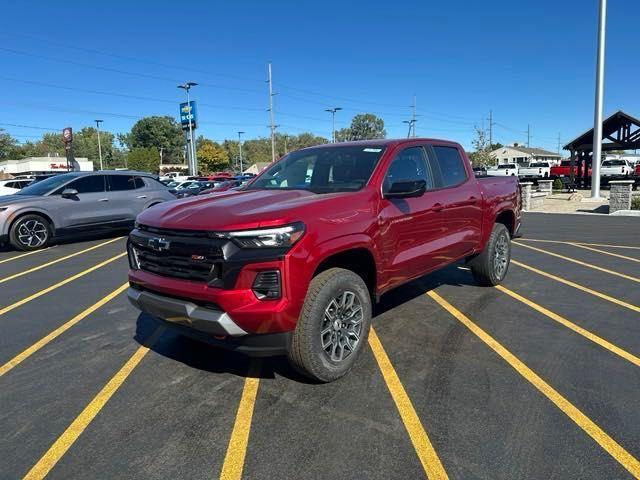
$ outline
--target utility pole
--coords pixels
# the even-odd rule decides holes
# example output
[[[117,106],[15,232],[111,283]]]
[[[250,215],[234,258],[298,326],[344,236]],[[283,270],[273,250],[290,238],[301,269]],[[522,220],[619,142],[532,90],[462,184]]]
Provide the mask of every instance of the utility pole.
[[[600,166],[602,151],[602,124],[603,102],[604,74],[605,51],[606,17],[607,5],[606,0],[600,0],[599,5],[598,32],[595,97],[593,146],[591,198],[595,200],[599,198],[600,194]]]
[[[408,138],[410,138],[412,135],[412,131],[414,130],[415,126],[415,119],[411,119],[413,120],[405,120],[402,122],[409,125],[409,127],[407,137]],[[413,136],[415,137],[415,132]]]
[[[527,130],[527,148],[530,148],[530,139],[531,137],[530,126],[528,123]]]
[[[288,152],[288,135],[285,134],[284,137],[284,146],[285,154],[289,153]]]
[[[274,123],[273,98],[274,95],[273,91],[272,78],[272,65],[270,62],[268,65],[268,75],[269,97],[269,103],[270,123],[271,139],[272,161],[273,163],[276,159],[275,144],[275,131],[276,127]]]
[[[496,123],[493,120],[492,110],[490,110],[488,121],[489,121],[489,147],[492,148],[493,142],[493,127]]]
[[[100,132],[100,123],[104,122],[103,121],[103,120],[96,119],[95,121],[97,129],[97,136],[98,144],[99,156],[100,170],[103,170],[103,162],[101,149]]]
[[[558,139],[557,150],[558,155],[560,155],[561,147],[561,134],[559,131],[558,135]]]
[[[240,174],[244,173],[243,172],[243,166],[242,147],[242,143],[241,136],[246,132],[242,131],[238,131],[239,151],[239,158]]]
[[[164,147],[160,147],[159,149],[160,161],[160,168],[162,168],[163,158],[163,151]]]
[[[188,167],[189,169],[190,175],[197,175],[197,162],[195,152],[195,147],[193,137],[193,131],[192,127],[193,121],[193,112],[191,108],[190,99],[190,88],[199,84],[192,82],[186,82],[185,84],[179,85],[177,87],[185,90],[187,98],[187,104],[190,110],[189,111],[190,116],[189,121],[189,156],[190,158]]]
[[[417,105],[417,99],[415,93],[413,97],[412,114],[412,122],[410,128],[412,128],[412,135],[415,139],[416,135],[416,127],[417,117],[416,111]]]
[[[342,108],[340,107],[335,107],[331,108],[325,109],[325,111],[331,113],[332,117],[332,143],[336,143],[335,126],[335,116],[336,112],[342,110]]]

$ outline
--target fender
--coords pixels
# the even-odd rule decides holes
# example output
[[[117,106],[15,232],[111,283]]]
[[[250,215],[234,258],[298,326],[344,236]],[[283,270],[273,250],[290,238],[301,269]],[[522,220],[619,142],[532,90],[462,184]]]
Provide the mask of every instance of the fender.
[[[7,221],[3,225],[0,235],[8,235],[11,227],[15,219],[26,214],[38,214],[44,217],[49,220],[52,232],[52,236],[55,236],[55,232],[56,228],[55,222],[51,215],[43,209],[39,208],[36,206],[31,206],[27,207],[24,207],[12,213],[7,217]]]

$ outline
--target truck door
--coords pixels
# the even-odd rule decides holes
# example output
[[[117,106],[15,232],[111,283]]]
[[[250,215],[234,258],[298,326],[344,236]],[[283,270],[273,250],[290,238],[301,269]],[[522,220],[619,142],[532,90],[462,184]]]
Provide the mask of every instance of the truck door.
[[[387,259],[381,279],[383,289],[402,282],[431,270],[438,264],[437,251],[441,248],[442,218],[439,210],[440,206],[437,193],[432,191],[434,187],[434,177],[427,162],[426,153],[422,146],[407,147],[395,155],[387,171],[382,187],[382,197],[378,220],[381,234],[380,242],[383,258]],[[427,190],[422,196],[413,198],[385,198],[384,196],[394,182],[426,180]]]
[[[451,260],[460,258],[471,252],[479,243],[481,239],[482,217],[482,201],[480,188],[476,179],[468,173],[463,155],[457,147],[445,145],[433,145],[429,150],[430,156],[440,189],[437,191],[443,208],[441,213],[443,220],[445,255]]]

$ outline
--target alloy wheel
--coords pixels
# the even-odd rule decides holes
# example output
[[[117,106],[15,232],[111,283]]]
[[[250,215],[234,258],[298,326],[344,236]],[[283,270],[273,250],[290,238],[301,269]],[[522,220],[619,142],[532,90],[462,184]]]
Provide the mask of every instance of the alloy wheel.
[[[26,246],[33,248],[43,246],[46,242],[48,238],[48,228],[40,221],[33,219],[24,222],[19,225],[17,231],[17,237],[20,243]]]
[[[350,291],[343,291],[331,300],[325,310],[320,334],[322,350],[332,362],[341,362],[355,351],[360,341],[362,329],[363,311],[360,301],[355,293]]]
[[[493,261],[494,271],[498,279],[502,279],[506,272],[508,264],[508,256],[509,248],[508,241],[505,235],[500,235],[496,243],[494,257]]]

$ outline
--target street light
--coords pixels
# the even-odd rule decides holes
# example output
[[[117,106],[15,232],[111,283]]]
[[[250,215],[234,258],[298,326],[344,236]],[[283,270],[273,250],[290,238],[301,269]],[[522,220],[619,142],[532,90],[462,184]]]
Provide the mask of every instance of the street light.
[[[242,143],[241,136],[246,132],[242,131],[238,131],[239,147],[239,156],[240,174],[244,173],[243,172],[243,167],[242,148]]]
[[[193,115],[190,103],[190,91],[191,87],[199,85],[195,82],[187,82],[184,84],[178,85],[177,87],[185,90],[187,98],[187,105],[188,105],[191,118],[189,118],[189,141],[190,145],[189,156],[190,157],[189,168],[191,175],[196,175],[196,163],[195,150],[193,138],[193,134],[192,125]]]
[[[100,170],[103,170],[103,162],[101,149],[100,132],[100,125],[103,121],[104,120],[97,119],[93,121],[95,121],[97,129],[97,134],[98,144],[99,154]]]
[[[335,107],[333,108],[325,109],[325,111],[331,113],[332,115],[332,143],[336,143],[335,128],[335,114],[338,110],[339,111],[343,109],[340,107]]]

